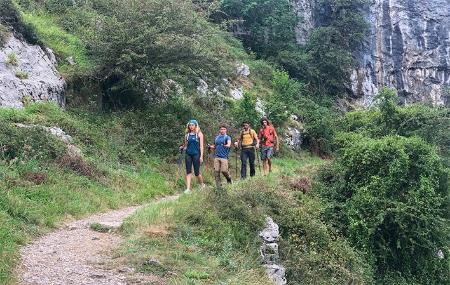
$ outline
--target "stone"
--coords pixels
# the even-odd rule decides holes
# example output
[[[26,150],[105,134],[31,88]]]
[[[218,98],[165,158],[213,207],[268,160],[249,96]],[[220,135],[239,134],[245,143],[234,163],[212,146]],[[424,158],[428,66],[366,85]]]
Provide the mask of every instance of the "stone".
[[[250,70],[249,66],[243,63],[242,63],[237,66],[236,71],[237,76],[246,77],[248,77],[250,74]]]
[[[200,96],[205,97],[208,95],[208,91],[209,87],[207,83],[207,82],[200,78],[197,87],[197,91]]]
[[[294,150],[299,150],[301,146],[302,142],[302,130],[292,127],[287,127],[287,130],[285,134],[285,142],[287,146]]]
[[[37,45],[31,45],[13,35],[12,34],[2,48],[0,48],[0,107],[23,108],[26,101],[34,102],[49,101],[56,102],[60,107],[65,107],[65,93],[66,83],[56,69],[56,59],[50,49],[44,49]],[[7,64],[8,55],[13,54],[17,56],[18,62],[17,67]],[[22,71],[27,73],[28,78],[23,80],[16,77],[16,71]]]
[[[286,272],[285,268],[282,266],[274,264],[270,265],[265,265],[266,271],[266,272],[268,275],[270,280],[271,280],[277,285],[283,285],[287,284],[287,281],[285,276]]]
[[[271,280],[277,285],[284,285],[288,283],[285,276],[286,272],[285,268],[280,264],[279,247],[277,242],[279,239],[279,229],[278,225],[274,222],[272,218],[266,216],[266,223],[265,228],[261,231],[259,235],[262,239],[263,243],[260,247],[260,253],[262,262],[266,268],[266,272],[270,280]]]
[[[234,88],[230,89],[230,95],[233,99],[238,100],[242,99],[244,95],[244,92],[243,87],[238,87],[240,88]]]
[[[279,236],[279,228],[277,224],[269,217],[267,217],[266,220],[266,227],[261,231],[259,235],[265,242],[272,243],[278,240]]]

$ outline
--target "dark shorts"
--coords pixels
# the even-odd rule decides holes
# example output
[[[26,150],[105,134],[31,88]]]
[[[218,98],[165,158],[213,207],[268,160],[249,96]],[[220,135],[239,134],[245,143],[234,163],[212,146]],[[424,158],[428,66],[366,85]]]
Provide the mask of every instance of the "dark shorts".
[[[273,155],[273,147],[271,147],[263,146],[261,150],[261,159],[264,160],[271,159]]]
[[[200,174],[200,155],[191,155],[187,154],[185,158],[186,169],[186,173],[189,174],[193,173],[192,172],[192,167],[194,168],[194,172],[195,176],[199,176]]]

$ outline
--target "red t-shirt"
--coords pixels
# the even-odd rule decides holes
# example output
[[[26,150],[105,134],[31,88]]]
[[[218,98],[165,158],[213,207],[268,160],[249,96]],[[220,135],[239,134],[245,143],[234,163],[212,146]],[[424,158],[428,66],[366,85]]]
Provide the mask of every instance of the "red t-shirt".
[[[259,134],[259,139],[264,141],[262,146],[273,147],[274,145],[276,133],[275,128],[271,125],[268,126],[260,129]]]

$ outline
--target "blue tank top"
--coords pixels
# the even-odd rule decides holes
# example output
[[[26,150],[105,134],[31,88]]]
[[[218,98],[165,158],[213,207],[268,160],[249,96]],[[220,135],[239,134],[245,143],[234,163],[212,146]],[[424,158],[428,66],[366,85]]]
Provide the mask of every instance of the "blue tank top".
[[[194,133],[189,133],[186,138],[187,140],[187,146],[186,153],[189,155],[200,155],[200,142],[199,135]]]

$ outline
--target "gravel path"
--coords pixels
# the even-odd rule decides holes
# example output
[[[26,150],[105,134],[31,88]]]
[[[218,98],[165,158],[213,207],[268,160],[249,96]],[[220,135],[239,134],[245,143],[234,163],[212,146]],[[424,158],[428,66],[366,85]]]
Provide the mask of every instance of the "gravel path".
[[[85,219],[72,222],[66,224],[58,230],[42,237],[21,249],[21,260],[17,272],[19,285],[59,285],[72,284],[83,285],[158,284],[162,282],[158,277],[135,273],[132,268],[128,268],[116,260],[111,254],[120,244],[122,240],[120,234],[115,234],[113,230],[120,227],[124,219],[132,214],[142,206],[133,206],[92,216]],[[94,231],[89,226],[95,222],[105,227],[112,228],[110,232],[103,233]],[[157,202],[176,199],[177,195],[159,199]]]

